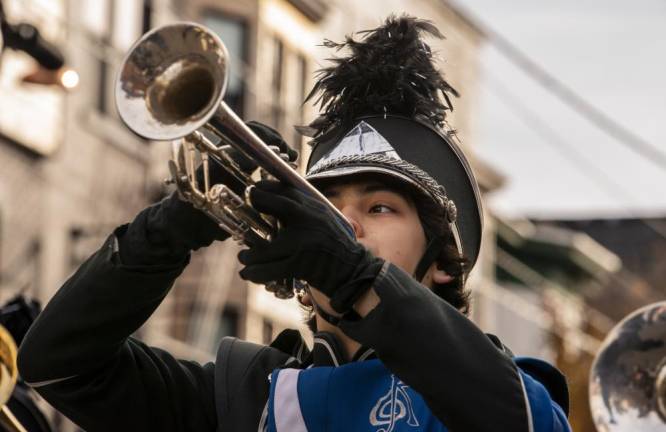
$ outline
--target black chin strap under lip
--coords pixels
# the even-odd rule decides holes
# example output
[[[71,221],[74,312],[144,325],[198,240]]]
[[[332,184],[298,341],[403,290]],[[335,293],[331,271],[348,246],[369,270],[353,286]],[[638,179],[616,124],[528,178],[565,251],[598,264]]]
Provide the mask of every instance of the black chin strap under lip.
[[[417,281],[421,283],[430,266],[436,261],[444,246],[442,239],[438,236],[431,236],[423,255],[420,260],[415,271],[414,270],[413,276]]]

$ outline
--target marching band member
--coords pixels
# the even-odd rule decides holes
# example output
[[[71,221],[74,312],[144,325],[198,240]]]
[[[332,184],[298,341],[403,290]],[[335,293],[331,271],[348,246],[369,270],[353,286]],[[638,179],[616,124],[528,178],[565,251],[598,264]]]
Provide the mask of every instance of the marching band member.
[[[258,283],[296,277],[310,286],[299,301],[312,308],[313,349],[308,351],[299,333],[287,329],[268,347],[230,338],[222,339],[215,362],[199,365],[146,345],[130,336],[151,316],[189,260],[189,252],[227,237],[214,223],[175,195],[141,212],[131,224],[119,227],[99,250],[59,290],[34,325],[20,348],[19,366],[24,379],[57,408],[86,430],[233,431],[569,431],[567,386],[563,377],[553,366],[535,359],[517,358],[494,336],[484,334],[466,315],[470,304],[464,280],[479,255],[482,219],[478,187],[465,158],[445,128],[445,116],[456,93],[435,68],[423,35],[442,36],[429,22],[405,16],[388,18],[382,26],[339,44],[327,41],[327,47],[350,50],[322,72],[309,98],[319,97],[322,115],[307,128],[314,140],[306,177],[341,211],[353,227],[355,238],[344,234],[335,215],[313,198],[275,181],[261,181],[249,193],[253,207],[280,220],[281,228],[276,237],[239,252],[242,278]],[[263,125],[253,124],[253,128],[265,142],[287,148],[278,134]]]

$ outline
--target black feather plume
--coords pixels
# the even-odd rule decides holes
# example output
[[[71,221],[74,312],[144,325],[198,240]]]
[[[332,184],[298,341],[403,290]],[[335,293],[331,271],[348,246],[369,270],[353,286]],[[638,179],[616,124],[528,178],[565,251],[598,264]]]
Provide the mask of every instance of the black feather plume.
[[[321,116],[308,126],[317,137],[339,124],[346,125],[354,119],[364,115],[387,114],[401,115],[426,121],[439,128],[444,127],[446,112],[453,109],[450,96],[458,96],[457,91],[449,85],[434,65],[431,48],[420,38],[424,33],[442,39],[442,34],[431,22],[404,15],[399,17],[391,15],[381,27],[360,32],[361,37],[358,41],[349,35],[342,44],[325,39],[324,46],[338,51],[346,47],[350,52],[349,56],[329,59],[332,65],[317,72],[317,81],[307,97],[306,102],[316,97],[315,104],[320,104]]]

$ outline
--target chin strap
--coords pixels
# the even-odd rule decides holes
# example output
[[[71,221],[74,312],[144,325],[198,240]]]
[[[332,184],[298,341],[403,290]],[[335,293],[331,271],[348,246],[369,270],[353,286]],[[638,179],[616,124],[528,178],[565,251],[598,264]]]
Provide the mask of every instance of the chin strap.
[[[442,239],[438,236],[432,236],[427,244],[426,249],[415,270],[413,276],[418,282],[422,282],[423,278],[430,267],[436,260],[441,252],[444,246]]]
[[[361,319],[360,315],[352,309],[345,313],[339,317],[331,315],[318,305],[314,299],[312,295],[310,295],[314,312],[327,322],[332,325],[338,327],[340,322],[343,320],[348,321],[356,321]]]
[[[319,306],[314,299],[312,295],[310,295],[314,312],[330,324],[337,327],[342,319],[342,317],[337,317],[332,315],[328,313]]]

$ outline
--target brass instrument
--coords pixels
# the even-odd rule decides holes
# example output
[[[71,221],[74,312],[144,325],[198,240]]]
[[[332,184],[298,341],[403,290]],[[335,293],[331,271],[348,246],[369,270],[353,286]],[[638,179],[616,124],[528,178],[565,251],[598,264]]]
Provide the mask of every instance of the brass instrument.
[[[593,363],[590,378],[590,405],[593,419],[599,432],[649,432],[666,430],[666,302],[659,302],[644,307],[630,314],[614,327],[605,340]]]
[[[121,67],[115,89],[116,103],[121,118],[132,131],[145,138],[155,140],[179,140],[174,144],[173,157],[169,163],[172,179],[182,197],[204,212],[241,243],[252,244],[260,238],[270,240],[277,230],[277,223],[262,215],[249,205],[247,194],[254,181],[240,169],[229,153],[232,148],[255,161],[263,172],[320,200],[347,226],[346,219],[323,195],[303,178],[279,155],[262,141],[223,101],[228,75],[228,53],[222,41],[209,29],[194,23],[176,23],[157,28],[144,35],[130,50]],[[231,177],[245,186],[245,196],[241,197],[225,184],[211,184],[209,173],[211,160],[221,166]],[[281,298],[293,297],[293,288],[283,283],[270,284],[266,287]],[[194,174],[200,161],[203,171],[203,185],[198,182]],[[354,235],[350,227],[345,227],[350,235]]]
[[[17,420],[6,405],[12,395],[18,376],[18,370],[16,362],[17,352],[16,344],[10,333],[6,330],[4,326],[0,325],[0,423],[0,427],[7,431],[16,432],[26,432],[26,430]]]

